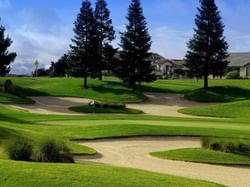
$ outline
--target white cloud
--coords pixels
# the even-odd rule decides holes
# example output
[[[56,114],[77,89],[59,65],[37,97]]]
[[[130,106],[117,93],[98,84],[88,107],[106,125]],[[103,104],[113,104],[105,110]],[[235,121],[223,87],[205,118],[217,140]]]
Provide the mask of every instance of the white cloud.
[[[184,58],[187,49],[186,44],[190,39],[192,36],[192,30],[188,31],[180,30],[176,30],[172,28],[164,27],[158,27],[158,28],[151,30],[153,44],[152,47],[152,51],[156,52],[162,55],[167,58],[172,59],[176,58],[180,59]]]
[[[55,11],[51,10],[39,11],[31,10],[24,13],[19,14],[22,15],[21,19],[18,24],[15,25],[15,27],[11,27],[8,31],[12,40],[14,41],[9,51],[13,51],[17,53],[17,57],[15,61],[12,65],[11,73],[22,74],[30,74],[34,69],[33,63],[37,58],[41,63],[41,67],[48,67],[51,61],[55,61],[61,56],[69,50],[69,45],[71,42],[71,37],[73,36],[72,29],[73,25],[62,24],[60,20]]]

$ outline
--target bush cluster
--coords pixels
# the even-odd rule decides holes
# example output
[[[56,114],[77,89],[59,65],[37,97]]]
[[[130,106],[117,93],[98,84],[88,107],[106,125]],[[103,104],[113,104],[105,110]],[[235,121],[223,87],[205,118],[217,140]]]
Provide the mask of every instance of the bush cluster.
[[[209,149],[213,150],[218,151],[229,153],[239,154],[241,155],[250,156],[250,142],[245,140],[234,140],[214,138],[204,138],[203,141],[203,147]]]
[[[92,102],[88,105],[96,108],[107,108],[118,109],[122,109],[126,108],[126,105],[122,103],[110,103],[100,102],[94,101],[96,102]]]
[[[226,79],[240,79],[241,77],[240,78],[240,73],[239,72],[235,70],[236,71],[231,71],[226,74]]]
[[[14,160],[23,161],[47,162],[60,162],[71,163],[75,162],[69,150],[65,144],[61,142],[57,142],[53,140],[46,140],[39,144],[41,145],[35,147],[29,140],[23,138],[19,138],[14,141],[8,145],[7,149],[10,159]]]
[[[33,150],[33,146],[27,139],[21,138],[19,138],[14,141],[8,144],[7,149],[8,155],[9,153],[9,158],[13,160],[30,161],[31,159],[32,154]]]

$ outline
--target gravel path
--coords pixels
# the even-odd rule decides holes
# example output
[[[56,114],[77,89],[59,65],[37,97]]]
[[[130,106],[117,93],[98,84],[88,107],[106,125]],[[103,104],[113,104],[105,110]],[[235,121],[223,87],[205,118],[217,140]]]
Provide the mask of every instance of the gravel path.
[[[116,166],[128,167],[163,173],[195,179],[199,179],[214,182],[228,186],[242,187],[246,187],[250,185],[250,167],[232,167],[217,165],[202,164],[196,163],[177,161],[165,160],[154,158],[149,155],[150,152],[179,149],[180,148],[197,148],[201,147],[200,138],[168,137],[160,138],[147,137],[149,138],[133,138],[119,139],[115,140],[113,139],[89,141],[85,141],[79,142],[79,144],[91,147],[97,150],[99,154],[95,157],[76,157],[77,162],[89,161],[108,164]]]

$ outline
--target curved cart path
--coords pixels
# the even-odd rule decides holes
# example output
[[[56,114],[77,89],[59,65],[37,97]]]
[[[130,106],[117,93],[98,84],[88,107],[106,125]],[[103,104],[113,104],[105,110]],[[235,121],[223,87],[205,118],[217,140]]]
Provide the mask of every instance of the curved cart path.
[[[167,93],[144,93],[147,98],[148,98],[145,102],[132,104],[127,104],[127,107],[142,110],[146,114],[150,115],[169,116],[175,117],[198,118],[204,118],[202,117],[192,116],[179,113],[178,110],[188,107],[203,106],[207,106],[207,103],[200,103],[192,101],[185,100],[183,95],[179,94]],[[44,114],[70,115],[85,115],[83,114],[74,112],[69,110],[69,108],[75,106],[88,105],[91,100],[82,98],[62,97],[56,97],[45,96],[41,97],[29,97],[37,103],[30,105],[10,105],[17,108],[26,110],[30,112]]]
[[[229,186],[242,187],[247,187],[250,183],[250,167],[231,167],[227,166],[203,164],[187,162],[166,160],[154,158],[149,155],[150,152],[179,149],[180,148],[197,148],[201,147],[201,142],[199,138],[168,137],[148,137],[146,138],[134,138],[118,139],[116,140],[112,139],[89,141],[81,141],[79,144],[91,147],[97,150],[97,152],[100,154],[94,157],[88,156],[89,157],[79,156],[75,158],[79,162],[89,161],[113,165],[116,166],[127,167],[140,169],[184,177],[209,181]]]

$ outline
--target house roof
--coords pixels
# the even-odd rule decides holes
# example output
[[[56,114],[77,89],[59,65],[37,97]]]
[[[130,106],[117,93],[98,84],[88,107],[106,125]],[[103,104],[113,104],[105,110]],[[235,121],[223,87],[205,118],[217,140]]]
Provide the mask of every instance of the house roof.
[[[241,53],[230,53],[228,59],[228,60],[230,63],[229,62],[229,67],[242,67],[248,65],[250,62],[250,52],[243,52]]]
[[[152,63],[156,65],[156,64],[160,65],[167,64],[165,63],[172,65],[172,61],[169,60],[158,54],[154,53],[153,52],[151,56],[150,57],[150,61],[151,59]]]
[[[185,60],[180,60],[174,59],[172,60],[171,60],[173,64],[173,65],[178,66],[185,66],[186,62]]]

